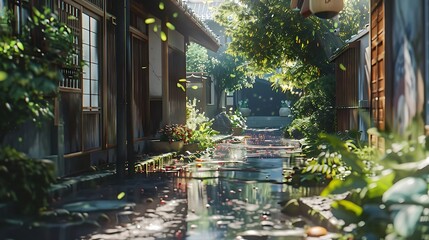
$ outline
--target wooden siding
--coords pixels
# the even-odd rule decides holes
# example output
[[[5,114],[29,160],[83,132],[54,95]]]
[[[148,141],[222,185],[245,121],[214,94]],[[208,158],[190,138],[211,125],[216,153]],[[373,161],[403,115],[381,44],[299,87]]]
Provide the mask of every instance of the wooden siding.
[[[169,51],[169,80],[170,114],[170,118],[172,123],[177,123],[182,124],[186,123],[186,91],[176,85],[178,84],[180,79],[186,79],[186,56],[183,52],[170,48]],[[181,82],[181,83],[186,90],[186,86],[185,82]]]
[[[385,90],[386,83],[385,74],[385,13],[384,0],[371,0],[371,27],[370,31],[371,53],[371,114],[376,128],[382,131],[385,130],[386,117],[385,110],[386,105],[385,100],[386,93]],[[370,142],[374,145],[381,149],[384,149],[384,141],[376,136],[370,136]]]
[[[358,130],[359,126],[358,117],[358,100],[358,79],[360,59],[360,51],[359,42],[356,42],[349,45],[347,50],[337,57],[335,61],[336,87],[336,109],[337,129],[338,131],[353,130]]]
[[[117,78],[116,55],[116,50],[115,46],[116,42],[115,26],[110,20],[107,23],[107,92],[106,96],[107,100],[106,112],[105,110],[106,118],[105,124],[106,132],[106,143],[107,147],[116,146],[117,125],[116,119],[117,109]]]
[[[60,110],[60,115],[63,120],[64,124],[64,150],[65,154],[80,152],[82,148],[82,138],[81,134],[82,126],[82,97],[80,93],[61,93]]]
[[[137,140],[141,139],[148,134],[149,130],[149,121],[148,117],[149,107],[149,78],[147,68],[148,70],[148,45],[147,41],[143,39],[133,35],[132,40],[132,58],[133,80],[133,115],[134,119],[133,123],[134,133],[134,139]]]

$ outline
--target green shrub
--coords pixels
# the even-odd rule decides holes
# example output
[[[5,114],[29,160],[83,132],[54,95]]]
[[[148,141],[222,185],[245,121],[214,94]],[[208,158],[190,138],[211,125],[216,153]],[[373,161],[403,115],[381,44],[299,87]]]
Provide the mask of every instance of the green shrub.
[[[41,208],[47,207],[49,196],[48,189],[55,180],[55,174],[53,166],[47,162],[30,159],[25,154],[21,153],[10,147],[4,147],[0,149],[0,201],[9,202],[14,203],[18,212],[25,214],[34,214],[39,212]]]

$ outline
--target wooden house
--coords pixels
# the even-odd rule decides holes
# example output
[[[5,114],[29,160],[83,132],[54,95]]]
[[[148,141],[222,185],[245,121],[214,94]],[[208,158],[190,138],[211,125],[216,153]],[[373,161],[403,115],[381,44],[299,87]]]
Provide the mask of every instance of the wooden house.
[[[428,30],[429,26],[429,2],[416,0],[410,1],[396,0],[392,1],[378,0],[371,0],[370,44],[371,52],[371,73],[370,77],[371,99],[371,114],[374,126],[382,131],[386,130],[406,138],[413,138],[424,133],[425,126],[429,121],[429,104],[427,99],[429,76],[428,46],[429,40]],[[376,136],[370,136],[371,143],[380,148],[384,149],[384,139]]]
[[[126,160],[132,166],[136,153],[146,152],[146,142],[164,123],[185,123],[186,92],[176,86],[179,80],[186,78],[186,46],[191,40],[213,51],[217,50],[219,46],[217,39],[187,7],[185,3],[179,0],[150,1],[138,0],[24,0],[13,1],[1,0],[0,6],[8,6],[20,19],[30,15],[32,6],[46,6],[58,13],[59,18],[71,28],[76,37],[75,43],[79,53],[76,57],[76,63],[84,62],[83,72],[75,79],[72,69],[63,69],[64,78],[59,82],[59,95],[55,104],[55,120],[45,123],[43,129],[21,130],[13,135],[24,136],[22,143],[13,142],[13,136],[7,137],[6,141],[33,158],[50,158],[56,162],[59,176],[75,174],[88,170],[92,166],[117,162],[118,172],[123,172]]]
[[[368,29],[363,29],[356,35],[349,39],[345,45],[334,53],[330,60],[335,63],[336,93],[336,117],[337,121],[336,128],[337,131],[357,131],[361,132],[361,140],[367,140],[366,134],[369,124],[370,119],[369,110],[369,97],[370,93],[369,82],[369,72],[370,68],[369,53],[369,33]]]

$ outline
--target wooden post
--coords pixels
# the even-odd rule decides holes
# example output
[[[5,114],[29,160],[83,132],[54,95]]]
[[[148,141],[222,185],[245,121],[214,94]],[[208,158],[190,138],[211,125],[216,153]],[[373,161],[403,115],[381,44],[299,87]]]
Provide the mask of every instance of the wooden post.
[[[161,30],[165,33],[167,37],[167,41],[162,41],[161,51],[162,65],[162,119],[163,125],[172,123],[171,122],[170,115],[170,107],[169,86],[169,58],[168,51],[169,53],[168,38],[168,29],[165,24],[166,20],[162,21],[162,26]]]

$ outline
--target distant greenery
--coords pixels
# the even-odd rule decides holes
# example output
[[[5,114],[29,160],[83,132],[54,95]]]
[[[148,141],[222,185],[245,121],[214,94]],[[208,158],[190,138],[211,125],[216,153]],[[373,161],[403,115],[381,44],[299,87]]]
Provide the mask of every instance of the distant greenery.
[[[284,91],[290,91],[305,99],[300,101],[293,106],[295,123],[293,122],[290,131],[296,131],[300,128],[314,131],[331,132],[334,126],[333,122],[334,116],[334,81],[333,77],[334,69],[329,59],[335,50],[343,46],[346,40],[363,28],[369,21],[369,0],[345,1],[345,7],[338,17],[331,20],[323,20],[313,16],[305,19],[297,12],[290,10],[290,0],[257,1],[249,0],[242,0],[238,1],[228,1],[220,6],[215,17],[217,22],[225,27],[225,33],[230,37],[231,41],[228,46],[227,53],[245,59],[247,75],[257,75],[263,78],[267,77],[272,82],[274,87],[280,88]],[[300,130],[301,135],[313,135]],[[306,112],[311,109],[310,113]]]
[[[59,69],[63,66],[71,63],[75,49],[73,42],[73,36],[70,29],[66,26],[58,21],[57,17],[47,9],[42,12],[33,8],[33,15],[22,30],[22,34],[15,34],[12,28],[12,18],[10,13],[0,15],[0,114],[2,121],[0,121],[0,143],[8,132],[15,130],[17,126],[29,120],[36,122],[43,117],[52,117],[53,98],[57,93],[59,81],[62,77]]]
[[[214,57],[210,58],[208,63],[207,68],[209,75],[213,77],[215,86],[215,93],[217,97],[217,103],[216,105],[219,109],[221,98],[221,93],[226,90],[232,92],[239,90],[246,87],[252,87],[254,82],[254,78],[249,77],[245,74],[246,72],[246,64],[241,57],[234,56],[229,54],[225,52],[221,52]]]
[[[206,72],[207,68],[208,60],[208,56],[207,49],[195,43],[190,43],[190,44],[187,49],[186,54],[186,71],[189,72]]]

